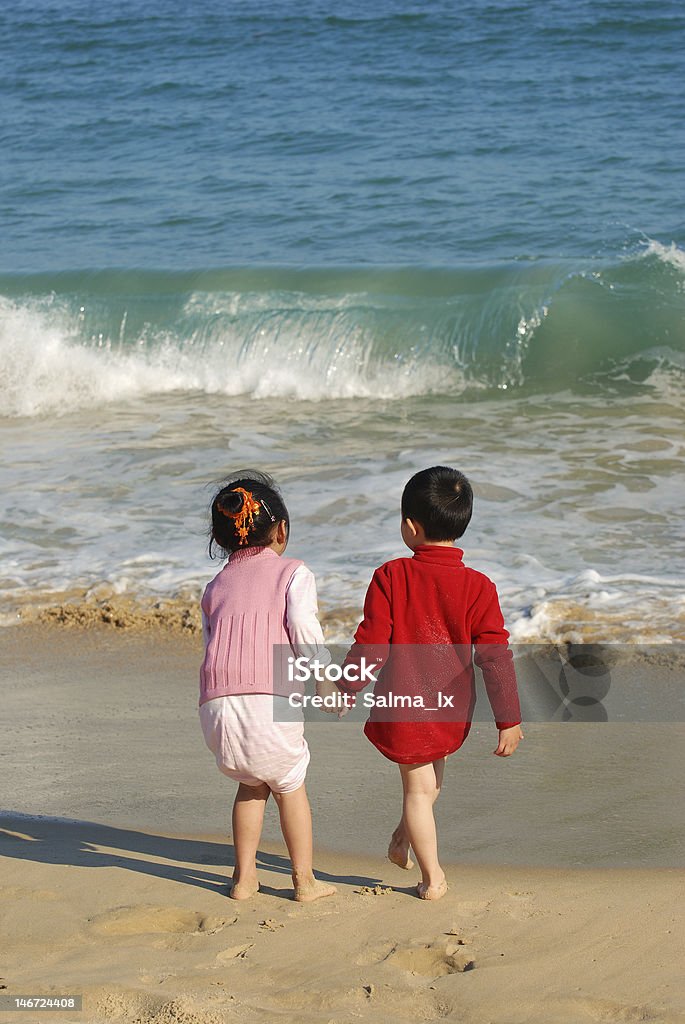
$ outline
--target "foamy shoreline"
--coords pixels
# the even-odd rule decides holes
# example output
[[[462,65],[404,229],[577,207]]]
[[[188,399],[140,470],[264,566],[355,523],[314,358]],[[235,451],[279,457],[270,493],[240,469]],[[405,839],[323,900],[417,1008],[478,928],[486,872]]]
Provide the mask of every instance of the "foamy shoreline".
[[[75,631],[111,626],[118,632],[141,635],[153,630],[179,638],[201,635],[200,592],[188,590],[172,596],[110,593],[103,596],[76,589],[64,592],[27,595],[17,600],[13,608],[0,615],[0,627],[64,627]],[[655,609],[655,621],[636,624],[624,609],[611,610],[568,598],[557,597],[532,608],[530,614],[511,625],[511,642],[522,644],[568,644],[681,645],[685,638],[683,607],[664,597],[663,608]],[[361,606],[350,604],[327,606],[321,602],[320,616],[327,642],[337,644],[350,643],[361,615]]]
[[[86,591],[76,590],[57,594],[33,595],[17,602],[15,609],[4,614],[4,626],[63,627],[79,630],[110,626],[128,633],[144,633],[150,630],[160,630],[177,637],[187,637],[201,634],[200,593],[186,593],[175,596],[136,596],[109,594],[105,597],[92,596]],[[347,604],[320,611],[320,618],[327,636],[334,642],[342,642],[343,637],[351,637],[358,622],[361,609]]]

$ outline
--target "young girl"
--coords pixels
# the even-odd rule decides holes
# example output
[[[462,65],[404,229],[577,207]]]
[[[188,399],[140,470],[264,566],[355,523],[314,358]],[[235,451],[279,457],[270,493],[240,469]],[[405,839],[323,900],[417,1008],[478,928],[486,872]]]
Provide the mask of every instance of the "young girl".
[[[464,565],[461,550],[452,545],[464,533],[472,514],[472,490],[466,477],[450,467],[434,467],[416,474],[406,485],[402,498],[401,536],[414,555],[389,561],[375,571],[366,596],[363,618],[346,662],[357,663],[364,657],[382,666],[374,688],[375,702],[364,732],[383,755],[399,765],[404,795],[402,816],[388,848],[389,859],[403,868],[411,869],[410,847],[414,850],[423,878],[416,891],[423,900],[440,899],[447,891],[446,877],[439,862],[433,805],[440,792],[446,757],[458,749],[468,734],[475,700],[471,645],[475,645],[475,661],[481,668],[499,732],[499,742],[493,753],[502,757],[512,754],[523,736],[515,673],[495,586],[485,575]],[[338,682],[337,689],[351,695],[363,687]],[[398,694],[404,702],[399,711],[386,710]],[[409,701],[422,701],[416,711]]]
[[[289,517],[282,497],[269,476],[248,471],[220,489],[212,501],[210,555],[215,544],[229,560],[206,588],[201,603],[206,650],[201,670],[199,712],[204,737],[222,772],[239,783],[232,814],[235,865],[230,896],[238,901],[250,898],[258,891],[256,857],[267,800],[272,793],[278,807],[282,832],[290,855],[295,899],[306,903],[335,893],[335,888],[315,879],[312,867],[312,830],[311,813],[304,782],[310,757],[302,720],[295,719],[286,697],[275,693],[273,649],[290,645],[296,656],[314,656],[324,645],[318,617],[314,576],[300,560],[282,557],[288,541]]]

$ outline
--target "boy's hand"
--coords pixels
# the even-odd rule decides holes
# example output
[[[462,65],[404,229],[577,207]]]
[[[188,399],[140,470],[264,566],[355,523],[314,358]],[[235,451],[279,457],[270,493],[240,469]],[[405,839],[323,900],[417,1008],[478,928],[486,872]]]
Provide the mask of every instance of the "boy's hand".
[[[509,756],[515,752],[520,741],[524,736],[519,725],[505,729],[499,729],[499,742],[497,748],[492,752],[496,755],[503,757]]]
[[[344,696],[342,693],[332,681],[325,679],[316,682],[316,692],[317,696],[329,699],[321,710],[329,714],[337,714],[339,718],[346,714],[349,709],[346,704]]]

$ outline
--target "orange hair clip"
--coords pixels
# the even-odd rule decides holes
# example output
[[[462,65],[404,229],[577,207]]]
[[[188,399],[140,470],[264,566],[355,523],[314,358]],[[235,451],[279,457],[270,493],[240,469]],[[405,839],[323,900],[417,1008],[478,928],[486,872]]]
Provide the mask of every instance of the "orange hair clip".
[[[235,513],[223,513],[236,520],[235,525],[236,531],[240,539],[239,545],[247,544],[248,533],[254,526],[253,517],[259,514],[261,507],[260,503],[254,499],[253,494],[241,487],[234,488],[234,493],[241,493],[243,496],[243,503],[239,512]]]

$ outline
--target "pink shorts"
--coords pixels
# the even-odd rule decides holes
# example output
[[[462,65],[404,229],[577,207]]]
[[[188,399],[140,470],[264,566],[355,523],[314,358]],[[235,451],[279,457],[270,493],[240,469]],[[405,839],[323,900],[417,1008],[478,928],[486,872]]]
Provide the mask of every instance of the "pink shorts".
[[[304,782],[311,754],[304,736],[304,723],[300,712],[289,707],[287,699],[266,694],[242,694],[216,698],[202,704],[199,709],[200,721],[207,746],[215,755],[217,766],[223,774],[248,786],[256,786],[265,783],[273,793],[287,793],[298,789]],[[274,717],[288,719],[284,721],[274,721]]]

